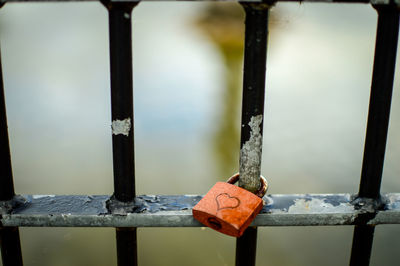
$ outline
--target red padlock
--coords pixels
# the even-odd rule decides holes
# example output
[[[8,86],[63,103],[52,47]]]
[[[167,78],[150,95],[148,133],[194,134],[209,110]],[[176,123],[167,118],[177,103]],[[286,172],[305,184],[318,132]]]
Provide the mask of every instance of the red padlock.
[[[217,182],[203,198],[198,203],[192,210],[193,217],[201,223],[215,230],[228,235],[236,237],[240,237],[256,216],[261,210],[263,206],[263,202],[262,197],[265,193],[268,185],[265,179],[261,176],[261,188],[257,191],[256,195],[242,188],[233,185],[238,179],[240,175],[236,174],[229,179],[228,182]]]

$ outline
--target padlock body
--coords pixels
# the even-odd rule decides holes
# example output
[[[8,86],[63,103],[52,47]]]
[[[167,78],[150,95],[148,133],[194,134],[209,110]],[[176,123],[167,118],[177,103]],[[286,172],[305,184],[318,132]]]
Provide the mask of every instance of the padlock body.
[[[198,203],[193,209],[193,217],[201,223],[213,229],[225,234],[239,238],[261,210],[263,206],[263,202],[261,198],[246,190],[231,184],[224,182],[217,182],[203,198]]]

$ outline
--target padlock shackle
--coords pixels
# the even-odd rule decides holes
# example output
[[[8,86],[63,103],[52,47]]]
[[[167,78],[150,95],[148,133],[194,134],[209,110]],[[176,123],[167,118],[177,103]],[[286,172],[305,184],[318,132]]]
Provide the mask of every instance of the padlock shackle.
[[[254,194],[261,198],[265,195],[268,188],[268,183],[266,179],[261,175],[260,176],[260,187]],[[237,173],[233,175],[226,181],[226,182],[233,185],[234,184],[239,180],[240,175],[241,174]]]

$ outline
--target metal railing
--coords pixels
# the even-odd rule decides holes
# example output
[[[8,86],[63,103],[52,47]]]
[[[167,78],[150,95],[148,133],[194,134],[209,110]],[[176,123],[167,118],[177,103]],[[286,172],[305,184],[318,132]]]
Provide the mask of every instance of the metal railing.
[[[116,227],[118,265],[137,265],[137,250],[136,227],[191,227],[202,226],[191,216],[191,209],[202,197],[192,196],[135,195],[135,175],[133,113],[131,13],[139,1],[121,0],[106,0],[101,3],[107,8],[109,15],[109,24],[111,84],[112,130],[114,181],[114,195],[90,196],[15,195],[12,174],[2,73],[0,73],[1,98],[0,129],[0,241],[4,266],[23,264],[18,227]],[[236,265],[255,265],[257,226],[344,225],[355,225],[350,265],[369,265],[375,226],[381,224],[400,224],[400,193],[380,194],[380,189],[388,127],[394,76],[396,53],[398,39],[400,0],[374,0],[370,1],[322,0],[318,2],[370,3],[378,11],[378,22],[368,121],[359,194],[337,194],[269,195],[264,197],[266,205],[242,237],[237,239],[236,252]],[[241,130],[240,177],[239,185],[251,191],[259,186],[264,108],[268,14],[274,1],[247,1],[242,3],[246,13],[242,116]],[[2,5],[8,2],[37,2],[28,0],[0,0]],[[49,0],[53,2],[61,2],[64,0]]]

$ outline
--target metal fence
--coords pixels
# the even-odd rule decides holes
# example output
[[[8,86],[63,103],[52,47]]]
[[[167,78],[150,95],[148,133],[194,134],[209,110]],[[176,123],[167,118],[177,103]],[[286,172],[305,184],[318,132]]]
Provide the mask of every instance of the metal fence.
[[[192,218],[191,209],[200,200],[202,196],[135,195],[135,172],[133,114],[131,16],[133,8],[140,2],[129,0],[106,0],[101,3],[107,8],[109,15],[109,29],[111,73],[112,129],[114,184],[114,194],[101,196],[75,195],[57,196],[35,195],[15,195],[12,174],[2,73],[0,73],[1,94],[0,141],[1,163],[0,174],[0,241],[4,266],[23,264],[18,227],[116,227],[116,233],[118,265],[137,265],[136,227],[196,227],[202,225]],[[359,191],[357,195],[343,194],[310,194],[268,195],[264,197],[266,204],[244,235],[236,240],[236,265],[255,265],[257,226],[344,225],[355,225],[350,265],[369,265],[375,226],[381,224],[400,224],[400,193],[380,194],[380,190],[389,120],[398,39],[400,0],[349,1],[345,0],[322,0],[318,2],[360,3],[371,4],[378,13],[378,18],[375,53],[364,154]],[[241,3],[246,13],[244,66],[239,185],[249,190],[259,185],[264,107],[268,15],[274,1],[247,1]],[[35,2],[28,0],[0,0],[2,6],[7,2]]]

